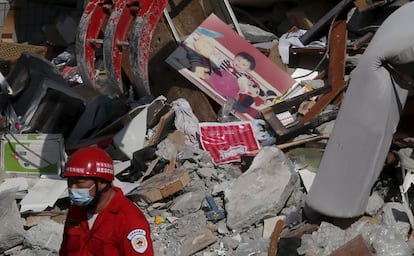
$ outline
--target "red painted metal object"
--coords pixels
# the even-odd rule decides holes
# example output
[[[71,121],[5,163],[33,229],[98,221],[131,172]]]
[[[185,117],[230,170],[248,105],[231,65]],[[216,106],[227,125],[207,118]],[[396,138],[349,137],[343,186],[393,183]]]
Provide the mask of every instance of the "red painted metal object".
[[[166,0],[144,0],[139,2],[141,3],[141,7],[132,25],[132,28],[129,47],[130,47],[130,60],[132,76],[134,77],[134,92],[139,97],[150,93],[148,73],[148,64],[151,40],[153,32],[162,14],[167,2]]]
[[[129,11],[126,7],[126,0],[122,0],[120,1],[115,1],[109,18],[105,28],[105,31],[103,45],[103,49],[104,65],[106,70],[107,78],[110,80],[111,84],[116,85],[123,93],[123,88],[121,76],[121,69],[122,49],[119,43],[127,40],[127,32],[130,25],[133,16],[128,13]]]
[[[103,49],[104,64],[109,82],[121,93],[125,93],[121,75],[122,65],[122,55],[123,49],[129,47],[129,58],[133,80],[133,89],[135,94],[140,97],[150,94],[148,74],[148,66],[150,46],[153,32],[157,24],[163,13],[167,0],[115,0],[111,1],[91,0],[88,4],[81,19],[78,30],[77,49],[77,60],[81,75],[84,81],[88,85],[95,86],[95,69],[94,65],[95,57],[95,49],[102,45]],[[98,38],[100,31],[104,31],[102,39]]]
[[[87,5],[81,18],[77,32],[76,49],[76,55],[79,71],[85,84],[94,86],[96,73],[95,70],[95,51],[96,47],[100,47],[101,42],[98,38],[99,33],[110,11],[108,8],[112,5],[112,1],[100,0],[90,0]]]

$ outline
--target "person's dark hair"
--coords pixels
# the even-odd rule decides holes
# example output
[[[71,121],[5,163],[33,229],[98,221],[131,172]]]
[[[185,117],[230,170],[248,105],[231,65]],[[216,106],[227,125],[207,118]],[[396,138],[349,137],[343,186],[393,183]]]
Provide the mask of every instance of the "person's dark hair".
[[[265,94],[264,90],[260,89],[259,93],[257,94],[262,97],[266,95]]]
[[[277,95],[274,91],[270,90],[267,90],[266,92],[267,96],[277,96]]]
[[[267,90],[266,93],[266,102],[274,103],[275,99],[276,99],[277,95],[273,90]]]
[[[253,70],[256,66],[256,62],[253,56],[246,52],[240,52],[236,54],[235,57],[240,56],[238,57],[242,57],[242,58],[247,60],[248,62],[249,60],[250,65],[250,69]]]

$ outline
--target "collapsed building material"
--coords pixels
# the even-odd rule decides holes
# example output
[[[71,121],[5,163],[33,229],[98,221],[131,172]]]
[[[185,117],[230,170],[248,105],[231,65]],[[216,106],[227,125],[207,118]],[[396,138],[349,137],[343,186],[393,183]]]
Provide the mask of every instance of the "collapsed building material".
[[[213,243],[217,240],[217,238],[211,230],[205,227],[195,232],[189,237],[183,241],[181,251],[181,255],[184,256],[190,256],[202,249]]]
[[[348,242],[344,245],[333,252],[330,256],[371,256],[373,255],[370,251],[362,236],[358,235],[353,239]]]
[[[134,80],[133,89],[135,94],[140,97],[150,94],[148,72],[148,64],[150,45],[152,34],[162,14],[167,1],[163,0],[152,1],[148,0],[137,3],[133,1],[119,0],[113,2],[103,2],[98,0],[88,2],[80,21],[78,29],[76,44],[78,66],[83,80],[86,84],[95,88],[96,73],[95,66],[95,49],[99,46],[103,47],[104,62],[108,76],[108,78],[120,93],[125,93],[121,75],[122,49],[129,48],[130,71]],[[103,39],[99,38],[99,34],[101,30],[105,31]]]
[[[359,63],[351,75],[350,84],[340,110],[330,139],[328,143],[317,174],[308,195],[306,202],[309,207],[325,215],[336,217],[353,217],[361,215],[365,209],[371,189],[381,171],[395,131],[399,121],[401,112],[406,100],[408,92],[404,87],[406,82],[396,78],[382,65],[387,61],[394,65],[405,66],[409,76],[413,75],[412,63],[414,59],[414,27],[405,25],[405,29],[397,29],[406,24],[412,24],[413,20],[414,3],[410,3],[401,7],[389,16],[381,26],[362,56]]]
[[[172,172],[158,174],[150,178],[143,182],[139,189],[135,192],[131,193],[131,196],[136,195],[140,198],[149,203],[155,202],[172,195],[181,190],[191,181],[191,179],[187,171],[177,169]]]
[[[15,193],[18,189],[10,189],[0,193],[0,214],[1,218],[0,225],[1,229],[0,238],[0,254],[7,250],[23,242],[24,238],[24,234],[23,223],[20,217],[19,211],[15,202]]]
[[[293,171],[293,166],[290,160],[285,156],[281,150],[276,147],[263,147],[260,151],[247,171],[240,176],[233,182],[227,186],[224,192],[226,201],[227,219],[227,224],[229,228],[236,229],[240,229],[260,221],[266,216],[276,215],[282,209],[295,186],[294,185],[298,178],[298,174]],[[247,201],[251,203],[246,204]]]
[[[333,19],[334,20],[340,15],[341,15],[348,10],[352,3],[352,0],[342,0],[323,17],[308,31],[303,35],[300,37],[300,41],[305,45],[309,44],[312,40],[318,39],[329,26],[329,25]]]
[[[332,90],[319,98],[315,105],[301,118],[300,123],[304,123],[322,112],[330,102],[332,102],[335,98],[340,97],[345,85],[344,77],[345,73],[345,67],[346,47],[347,41],[346,20],[339,20],[332,23],[332,31],[329,39],[329,43],[330,47],[328,48],[329,52],[328,82],[328,83],[332,88]]]
[[[297,110],[300,104],[305,100],[324,93],[328,93],[332,90],[330,86],[323,86],[323,87],[315,89],[300,95],[291,98],[271,106],[262,110],[261,112],[264,118],[269,124],[273,130],[276,134],[279,143],[285,142],[286,140],[291,139],[301,133],[303,133],[310,129],[320,125],[324,122],[330,121],[336,117],[336,110],[324,114],[319,116],[314,116],[311,120],[293,125],[288,128],[281,122],[277,115],[286,111]]]
[[[33,227],[26,232],[25,237],[25,242],[27,247],[40,248],[49,251],[47,255],[57,254],[59,250],[60,245],[62,241],[64,225],[52,220],[43,220]]]
[[[175,168],[184,167],[191,179],[187,186],[178,185],[179,191],[161,199],[156,203],[148,204],[138,203],[150,216],[153,237],[156,242],[157,255],[191,255],[195,254],[216,255],[237,255],[242,256],[254,254],[264,254],[264,251],[270,250],[275,251],[274,243],[269,245],[269,236],[262,236],[263,227],[262,220],[276,214],[282,216],[287,213],[289,222],[284,227],[285,231],[291,230],[293,224],[300,220],[300,211],[292,210],[293,205],[303,205],[296,201],[304,195],[300,181],[287,185],[296,189],[285,205],[285,197],[282,196],[281,201],[285,208],[278,214],[273,209],[267,214],[262,214],[267,205],[275,205],[273,198],[265,198],[262,204],[252,207],[251,213],[241,214],[241,218],[248,215],[256,219],[244,221],[242,230],[228,230],[225,218],[215,223],[209,222],[200,206],[203,195],[210,194],[210,190],[215,183],[227,187],[226,181],[241,176],[239,165],[232,165],[228,164],[221,166],[213,165],[207,152],[203,151],[197,147],[197,151],[185,149],[178,154],[176,150],[172,149],[151,161],[147,167],[149,155],[155,155],[155,147],[151,146],[147,152],[138,150],[139,154],[133,154],[133,162],[142,164],[142,170],[143,176],[134,178],[128,181],[141,179],[137,182],[128,184],[139,186],[144,177],[157,176],[156,166],[163,160],[169,160],[169,164],[164,169],[165,176],[169,178],[173,176]],[[253,171],[258,174],[252,178],[239,177],[245,181],[247,185],[257,185],[259,180],[276,187],[284,187],[285,180],[282,185],[274,184],[274,180],[284,180],[283,175],[279,175],[280,168],[271,161],[262,160],[263,164]],[[294,238],[281,235],[277,251],[283,255],[297,255],[296,249],[300,244],[300,237],[305,233],[310,233],[318,228],[313,226],[297,231]],[[132,136],[135,130],[127,123],[131,123],[133,116],[129,112],[126,116],[101,130],[92,137],[97,140],[98,135],[110,136],[121,129],[123,125],[130,131],[122,140],[138,145],[127,139]],[[316,136],[309,139],[278,145],[279,148],[291,148],[315,140],[326,139],[326,136]],[[238,208],[218,201],[219,208],[229,212],[233,219]],[[234,201],[249,204],[257,199],[255,197],[244,200],[236,198],[239,191],[238,187],[232,187],[234,191]],[[159,128],[170,126],[172,119],[172,115],[168,119],[156,117],[154,122],[161,124]],[[9,250],[6,254],[12,256],[26,254],[28,251],[21,251],[22,245]],[[270,179],[265,175],[259,175],[264,168],[266,172],[277,172],[274,177]],[[195,95],[196,108],[204,110],[204,106],[200,101],[200,97]],[[163,144],[158,142],[165,136],[159,135],[154,143],[159,147]],[[157,184],[156,190],[162,190],[166,184]],[[33,243],[36,248],[30,248],[34,254],[40,243]],[[153,126],[148,124],[148,127],[140,127],[141,131]],[[136,193],[131,195],[133,201],[137,198]],[[40,252],[36,255],[45,255],[49,252]],[[348,241],[338,241],[338,246]],[[352,248],[347,247],[347,252],[352,252]],[[149,119],[157,115],[148,114]],[[32,229],[33,233],[38,234],[38,230]],[[50,242],[57,245],[53,238]],[[77,126],[82,126],[82,122],[78,122]],[[143,157],[139,159],[134,158],[139,155]],[[66,197],[63,203],[69,203]],[[394,213],[394,207],[388,211]],[[279,239],[275,235],[273,242]],[[129,163],[125,162],[124,170]],[[113,184],[120,187],[117,181]],[[196,220],[188,221],[195,216]],[[274,192],[266,193],[274,196]],[[285,252],[279,248],[284,246]],[[399,213],[401,208],[395,208]],[[319,238],[324,239],[324,233]],[[170,81],[169,76],[164,77]],[[321,144],[312,143],[313,146]],[[175,128],[180,130],[177,124]],[[257,213],[258,217],[252,216]],[[263,189],[267,191],[268,186]],[[88,140],[89,144],[93,140]],[[45,236],[46,240],[50,236]],[[91,107],[90,111],[94,112]]]

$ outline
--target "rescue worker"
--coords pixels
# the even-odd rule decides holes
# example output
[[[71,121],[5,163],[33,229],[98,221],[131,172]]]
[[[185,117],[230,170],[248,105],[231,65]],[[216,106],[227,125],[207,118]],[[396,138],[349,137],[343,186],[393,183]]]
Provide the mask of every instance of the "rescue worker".
[[[112,158],[103,150],[95,147],[86,147],[78,150],[70,157],[66,165],[63,175],[67,180],[69,196],[72,203],[68,211],[64,229],[63,239],[60,250],[59,255],[75,255],[79,256],[94,255],[102,256],[107,255],[113,256],[120,255],[138,255],[153,256],[153,246],[150,234],[149,224],[141,210],[134,203],[124,196],[120,188],[112,185],[114,178],[114,171]]]

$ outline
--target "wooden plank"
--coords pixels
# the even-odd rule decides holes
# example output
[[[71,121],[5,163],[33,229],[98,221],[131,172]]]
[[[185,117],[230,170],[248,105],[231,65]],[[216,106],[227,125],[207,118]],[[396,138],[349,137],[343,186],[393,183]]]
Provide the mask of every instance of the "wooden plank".
[[[334,23],[330,40],[330,54],[328,72],[328,84],[333,88],[330,92],[325,94],[318,99],[316,103],[299,122],[299,123],[303,124],[317,116],[325,109],[327,105],[339,95],[341,94],[343,89],[345,85],[344,77],[345,73],[345,61],[346,53],[347,37],[346,20],[339,20]]]
[[[182,190],[191,180],[191,178],[188,171],[177,169],[171,172],[164,172],[156,175],[144,181],[138,189],[134,194],[141,198],[148,203],[152,203],[161,200],[170,196]]]
[[[318,135],[316,136],[310,137],[303,139],[295,141],[288,142],[281,144],[279,144],[276,146],[282,150],[284,150],[293,147],[299,146],[310,142],[313,142],[325,139],[329,139],[329,136],[325,135]]]
[[[15,33],[15,18],[14,11],[13,9],[9,9],[9,11],[8,11],[4,21],[3,28],[2,32],[1,39],[2,42],[15,43],[13,37]]]
[[[283,220],[278,220],[276,224],[272,233],[268,251],[268,256],[274,256],[277,254],[277,250],[281,232],[285,223],[285,221]]]
[[[169,112],[168,112],[160,118],[160,120],[155,129],[155,131],[151,138],[148,141],[148,145],[152,146],[158,144],[163,137],[163,135],[167,135],[166,134],[172,125],[174,121],[175,115],[175,111],[171,108]]]

